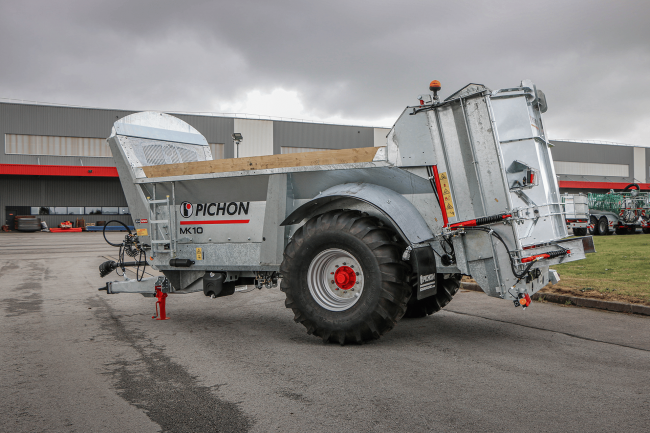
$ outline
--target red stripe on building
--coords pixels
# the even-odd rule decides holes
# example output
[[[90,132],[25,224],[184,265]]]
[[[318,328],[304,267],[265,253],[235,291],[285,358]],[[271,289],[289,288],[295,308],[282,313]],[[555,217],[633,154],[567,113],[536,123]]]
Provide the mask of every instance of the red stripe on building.
[[[244,224],[249,223],[250,220],[205,220],[203,221],[182,221],[181,220],[180,225],[194,225],[215,224]]]
[[[118,177],[118,173],[116,167],[92,166],[78,166],[56,165],[41,165],[19,164],[0,164],[0,175],[29,175],[52,176],[75,176],[98,177]]]
[[[612,189],[617,190],[621,190],[631,183],[619,182],[600,182],[578,181],[559,181],[559,187],[562,188],[589,189],[599,189],[608,190]],[[650,190],[650,184],[644,183],[638,183],[639,187],[643,190]]]

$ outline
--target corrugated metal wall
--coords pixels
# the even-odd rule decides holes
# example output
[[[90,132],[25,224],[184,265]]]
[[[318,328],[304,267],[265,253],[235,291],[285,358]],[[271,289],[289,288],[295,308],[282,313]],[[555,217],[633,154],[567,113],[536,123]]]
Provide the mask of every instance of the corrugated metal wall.
[[[300,153],[317,151],[332,150],[330,149],[317,148],[295,147],[290,147],[282,146],[281,149],[281,154],[287,154]]]
[[[629,165],[617,164],[591,163],[559,161],[554,160],[556,174],[561,175],[573,175],[617,177],[630,177],[630,169]]]
[[[273,129],[273,138],[274,154],[281,154],[281,147],[287,147],[333,149],[345,149],[352,148],[373,147],[375,143],[374,128],[338,125],[315,124],[294,122],[279,121],[275,121]]]
[[[617,146],[600,144],[551,141],[555,145],[551,150],[554,161],[558,161],[584,163],[607,164],[625,165],[629,167],[633,167],[634,161],[634,148],[627,146]],[[627,176],[616,176],[604,174],[599,175],[569,174],[559,174],[560,180],[584,181],[605,182],[632,182],[632,170],[629,170]]]
[[[216,144],[210,143],[212,144],[209,144],[213,159],[224,159],[224,151],[225,145],[223,144]]]
[[[274,155],[274,122],[265,120],[238,119],[234,119],[234,132],[241,133],[243,138],[239,146],[239,157],[244,157],[270,155]],[[234,150],[235,145],[231,137],[231,141]]]
[[[128,206],[118,178],[89,178],[65,177],[16,176],[0,176],[0,221],[5,225],[5,206],[111,206],[124,207]],[[52,217],[59,217],[60,222],[70,217],[53,215]],[[104,215],[101,219],[105,220],[110,216]],[[86,216],[94,218],[96,216]]]
[[[232,146],[227,145],[233,143],[231,135],[234,131],[234,119],[230,118],[209,116],[191,115],[168,113],[188,123],[199,131],[206,139],[208,143],[225,143],[224,154],[224,158],[234,158]]]
[[[120,118],[133,113],[134,111],[32,105],[22,104],[0,103],[0,137],[10,134],[45,136],[92,138],[105,139],[109,136],[114,122]],[[114,166],[112,159],[107,158],[80,157],[64,156],[46,156],[5,154],[4,146],[0,146],[0,164],[80,165],[89,166]],[[232,143],[231,135],[234,127],[234,118],[227,118],[195,115],[171,114],[185,121],[194,127],[205,137],[209,143]],[[226,147],[224,152],[226,158],[233,158],[232,150]]]
[[[91,138],[106,139],[110,134],[112,124],[119,118],[132,113],[124,110],[111,110],[76,108],[0,103],[0,137],[4,138],[6,134]],[[64,156],[6,155],[4,146],[0,146],[0,163],[7,164],[75,165],[94,166],[115,166],[111,158]]]
[[[387,136],[391,129],[387,128],[374,128],[374,147],[382,147],[387,145]]]
[[[65,137],[10,134],[5,134],[5,154],[39,155],[64,156],[97,157],[105,157],[112,158],[110,147],[105,139],[97,138]]]

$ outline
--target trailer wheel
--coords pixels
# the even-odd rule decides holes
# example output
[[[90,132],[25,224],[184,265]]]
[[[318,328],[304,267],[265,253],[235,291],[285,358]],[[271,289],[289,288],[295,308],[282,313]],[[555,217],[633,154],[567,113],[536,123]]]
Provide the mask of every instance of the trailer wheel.
[[[418,301],[414,291],[407,305],[406,318],[419,318],[436,313],[445,307],[451,301],[453,297],[458,291],[461,284],[461,275],[453,275],[448,278],[443,278],[443,274],[437,274],[437,294]],[[417,290],[416,284],[413,290]]]
[[[650,234],[650,227],[644,227],[646,228],[642,228],[643,233],[646,234]]]
[[[322,338],[324,342],[351,343],[360,343],[378,338],[390,330],[404,314],[411,292],[406,282],[410,268],[401,258],[404,247],[392,230],[385,226],[377,219],[357,211],[333,211],[312,218],[296,232],[285,249],[281,270],[282,278],[281,289],[286,295],[286,307],[291,308],[295,315],[294,320],[304,326],[308,333]]]
[[[590,218],[590,223],[589,234],[592,235],[597,235],[599,234],[598,229],[598,220],[596,217],[592,216]]]
[[[603,235],[608,235],[610,234],[609,227],[609,223],[607,217],[603,216],[598,221],[598,233],[596,234]]]
[[[618,226],[620,227],[616,227],[615,232],[618,235],[623,235],[628,234],[628,230],[627,227],[622,227]]]
[[[573,234],[576,236],[585,236],[587,233],[587,228],[574,228],[573,230]]]

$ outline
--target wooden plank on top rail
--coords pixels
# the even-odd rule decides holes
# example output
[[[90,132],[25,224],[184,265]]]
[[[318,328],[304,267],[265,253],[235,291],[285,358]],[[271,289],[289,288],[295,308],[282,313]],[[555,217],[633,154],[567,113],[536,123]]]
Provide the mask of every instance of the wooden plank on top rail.
[[[245,171],[292,167],[344,164],[367,162],[372,162],[380,147],[367,147],[350,149],[321,151],[287,154],[238,158],[160,165],[143,167],[145,175],[149,178],[178,176],[238,171]]]

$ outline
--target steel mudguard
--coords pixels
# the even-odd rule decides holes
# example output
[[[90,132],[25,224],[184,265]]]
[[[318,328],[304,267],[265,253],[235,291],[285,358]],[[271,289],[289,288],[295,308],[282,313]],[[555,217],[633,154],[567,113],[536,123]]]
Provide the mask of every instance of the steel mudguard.
[[[304,220],[323,212],[325,205],[335,200],[346,198],[357,200],[370,205],[387,218],[409,244],[418,244],[431,239],[435,236],[415,206],[400,194],[388,188],[368,183],[347,183],[328,188],[313,199],[294,210],[281,224],[282,226],[297,224]]]

